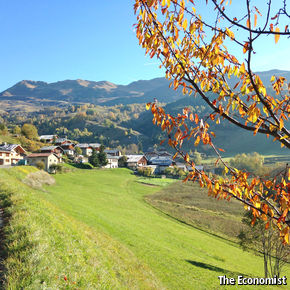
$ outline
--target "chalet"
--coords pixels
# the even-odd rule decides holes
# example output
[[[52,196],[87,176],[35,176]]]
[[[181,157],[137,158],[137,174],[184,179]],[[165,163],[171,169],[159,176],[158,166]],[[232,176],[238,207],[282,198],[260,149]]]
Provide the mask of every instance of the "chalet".
[[[59,146],[61,146],[66,143],[72,143],[72,141],[71,141],[66,138],[57,138],[56,140],[55,138],[54,145]]]
[[[174,166],[175,164],[175,163],[172,159],[172,158],[165,156],[160,156],[156,157],[153,157],[148,160],[148,164],[151,165],[156,165],[158,167],[157,170],[160,173],[164,172],[165,169],[170,166]]]
[[[39,138],[40,141],[46,143],[51,143],[59,136],[55,135],[41,135]]]
[[[62,155],[64,154],[64,150],[59,146],[44,146],[46,147],[42,147],[40,150],[41,153],[53,153],[59,157],[61,160]]]
[[[143,155],[126,155],[127,159],[127,165],[129,168],[136,169],[139,167],[146,166],[147,164],[147,160],[145,156]]]
[[[75,146],[75,147],[79,147],[82,151],[82,155],[87,156],[91,156],[94,148],[97,151],[99,151],[101,146],[101,144],[97,143],[80,143]]]
[[[75,152],[74,150],[75,144],[71,142],[65,142],[67,143],[62,143],[62,145],[60,147],[65,151],[63,152],[69,156],[74,156]]]
[[[118,168],[118,161],[119,157],[117,156],[107,155],[108,164],[105,166],[103,167],[106,168]]]
[[[80,143],[76,145],[75,148],[78,147],[81,149],[82,153],[82,155],[87,156],[91,156],[93,151],[93,146],[92,148],[89,144],[85,143]]]
[[[28,155],[26,159],[27,159],[27,165],[34,166],[38,166],[41,161],[44,165],[44,169],[48,172],[50,172],[50,169],[51,165],[60,163],[60,159],[56,154],[52,153],[33,153],[29,155]]]
[[[97,143],[89,143],[89,146],[97,151],[99,151],[101,146],[101,144]]]
[[[14,144],[7,144],[3,143],[5,144],[0,145],[0,165],[8,166],[11,165],[16,165],[19,161],[23,159],[26,153],[26,151],[20,146],[22,145]]]
[[[157,158],[160,157],[165,157],[163,158],[167,157],[168,159],[172,159],[173,155],[169,153],[166,151],[150,151],[145,153],[145,157],[147,158],[149,164],[150,162],[151,164],[151,159]]]

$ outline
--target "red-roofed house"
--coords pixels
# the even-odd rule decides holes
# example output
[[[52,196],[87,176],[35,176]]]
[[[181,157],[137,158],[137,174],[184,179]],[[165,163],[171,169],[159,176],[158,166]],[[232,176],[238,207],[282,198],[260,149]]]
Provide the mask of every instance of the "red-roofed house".
[[[52,153],[33,153],[28,156],[27,157],[27,165],[36,166],[41,162],[43,162],[44,166],[44,169],[49,172],[50,172],[50,167],[51,165],[60,163],[59,158],[56,154]]]

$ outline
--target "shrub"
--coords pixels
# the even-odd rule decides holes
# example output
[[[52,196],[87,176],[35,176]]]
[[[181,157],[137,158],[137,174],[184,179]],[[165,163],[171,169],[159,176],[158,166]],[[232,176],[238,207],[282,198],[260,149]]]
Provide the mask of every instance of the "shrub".
[[[41,170],[44,170],[45,166],[44,162],[43,161],[40,161],[36,162],[36,167]]]
[[[145,167],[145,168],[143,167],[141,167],[137,169],[138,174],[144,176],[149,177],[150,175],[151,177],[153,173],[153,169],[149,167]]]
[[[63,172],[63,166],[60,164],[52,164],[49,169],[50,169],[50,172],[55,173],[59,173]]]

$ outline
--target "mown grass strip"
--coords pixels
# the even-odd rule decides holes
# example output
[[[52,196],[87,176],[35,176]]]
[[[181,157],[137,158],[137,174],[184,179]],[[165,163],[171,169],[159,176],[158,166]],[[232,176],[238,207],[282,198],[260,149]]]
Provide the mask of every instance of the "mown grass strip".
[[[5,206],[5,212],[10,215],[9,222],[4,226],[5,240],[5,256],[4,267],[5,289],[119,289],[162,288],[162,286],[147,266],[140,262],[132,252],[109,236],[88,226],[81,222],[74,219],[49,202],[40,198],[45,192],[32,189],[20,181],[32,170],[28,167],[6,170],[0,170],[1,207]]]

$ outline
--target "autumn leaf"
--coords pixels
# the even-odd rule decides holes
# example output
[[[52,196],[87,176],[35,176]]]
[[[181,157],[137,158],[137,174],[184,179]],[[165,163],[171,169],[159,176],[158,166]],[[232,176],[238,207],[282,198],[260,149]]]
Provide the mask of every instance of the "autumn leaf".
[[[194,146],[197,146],[199,144],[200,140],[200,136],[198,135],[194,144]]]
[[[280,34],[275,34],[275,43],[277,44],[279,40],[280,36]],[[280,29],[277,27],[276,26],[275,32],[280,32]]]
[[[146,110],[149,110],[151,105],[151,103],[147,103],[146,106]]]
[[[257,14],[255,14],[254,17],[254,27],[256,27],[257,23]]]

